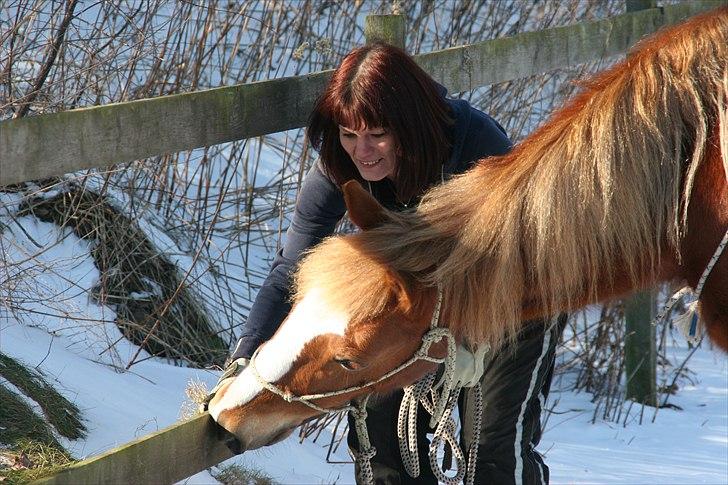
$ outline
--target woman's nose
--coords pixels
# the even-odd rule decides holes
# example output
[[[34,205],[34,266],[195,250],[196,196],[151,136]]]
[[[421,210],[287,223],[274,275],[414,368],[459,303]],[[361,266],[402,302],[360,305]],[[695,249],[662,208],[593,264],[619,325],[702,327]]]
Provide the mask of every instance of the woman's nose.
[[[357,140],[355,150],[355,154],[361,157],[368,154],[372,152],[373,145],[369,141],[364,138]]]

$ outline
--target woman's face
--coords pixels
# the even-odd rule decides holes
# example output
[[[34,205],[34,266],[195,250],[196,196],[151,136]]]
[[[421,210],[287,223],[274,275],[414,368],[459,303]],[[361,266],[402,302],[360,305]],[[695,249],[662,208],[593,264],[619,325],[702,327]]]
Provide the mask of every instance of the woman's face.
[[[379,181],[386,177],[393,178],[396,167],[395,143],[393,135],[380,127],[367,128],[358,130],[339,125],[339,137],[341,145],[350,157],[364,180],[373,181]]]

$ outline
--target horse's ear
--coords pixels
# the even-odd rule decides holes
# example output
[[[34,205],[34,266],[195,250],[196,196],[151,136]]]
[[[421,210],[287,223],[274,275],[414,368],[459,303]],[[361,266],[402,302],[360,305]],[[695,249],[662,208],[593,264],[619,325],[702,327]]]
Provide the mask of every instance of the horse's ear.
[[[350,180],[343,184],[342,189],[350,220],[358,227],[363,230],[372,229],[388,221],[389,217],[385,208],[367,191],[362,186],[357,180]]]
[[[412,309],[412,301],[408,290],[404,282],[398,279],[397,284],[396,295],[397,301],[397,305],[403,313],[408,314]]]
[[[393,272],[388,272],[389,284],[391,293],[390,296],[393,299],[390,301],[404,313],[407,314],[411,311],[413,305],[408,286],[404,279]]]

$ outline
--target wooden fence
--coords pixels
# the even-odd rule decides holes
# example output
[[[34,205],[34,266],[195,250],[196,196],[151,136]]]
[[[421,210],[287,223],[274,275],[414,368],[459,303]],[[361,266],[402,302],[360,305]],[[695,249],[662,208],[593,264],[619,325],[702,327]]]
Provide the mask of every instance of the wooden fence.
[[[170,152],[185,150],[302,127],[317,96],[330,76],[331,70],[306,75],[69,111],[0,122],[0,186],[49,177],[91,168],[98,168]],[[414,58],[436,80],[453,92],[463,92],[482,86],[534,75],[554,69],[625,53],[638,40],[663,26],[673,24],[697,13],[728,4],[728,0],[694,0],[675,5],[632,11],[609,19],[538,31],[419,55]],[[231,454],[219,440],[215,426],[208,414],[204,414],[74,465],[60,473],[39,482],[51,484],[116,483],[170,483],[180,480],[229,458]],[[404,19],[396,16],[370,16],[364,29],[368,40],[382,38],[396,44],[403,44]],[[653,0],[627,0],[628,6],[641,6]]]
[[[0,122],[0,187],[28,180],[35,180],[91,168],[98,168],[143,158],[277,132],[303,126],[315,100],[332,72],[326,71],[306,75],[68,111]],[[702,0],[628,13],[604,20],[544,30],[423,54],[416,57],[417,62],[451,92],[467,91],[480,86],[516,79],[625,52],[639,39],[659,28],[725,2],[725,0]]]

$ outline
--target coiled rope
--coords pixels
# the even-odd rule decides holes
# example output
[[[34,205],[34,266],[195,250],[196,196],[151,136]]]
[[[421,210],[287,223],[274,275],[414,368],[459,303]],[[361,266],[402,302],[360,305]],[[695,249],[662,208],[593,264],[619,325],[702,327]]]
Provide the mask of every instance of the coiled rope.
[[[405,469],[411,477],[416,478],[420,475],[419,457],[417,445],[417,422],[418,404],[422,404],[423,408],[432,416],[431,426],[436,423],[428,454],[431,469],[439,482],[451,485],[462,483],[465,477],[465,484],[472,485],[474,481],[478,447],[478,438],[481,429],[483,404],[481,387],[479,383],[469,389],[473,403],[473,434],[475,438],[469,446],[467,460],[459,444],[456,434],[456,424],[452,415],[462,387],[442,385],[443,382],[452,382],[454,375],[446,366],[441,385],[435,384],[435,373],[429,374],[413,385],[406,387],[398,416],[398,435],[400,452]],[[455,460],[454,475],[449,477],[438,461],[438,451],[448,446]],[[438,418],[437,407],[442,407],[442,413]]]

